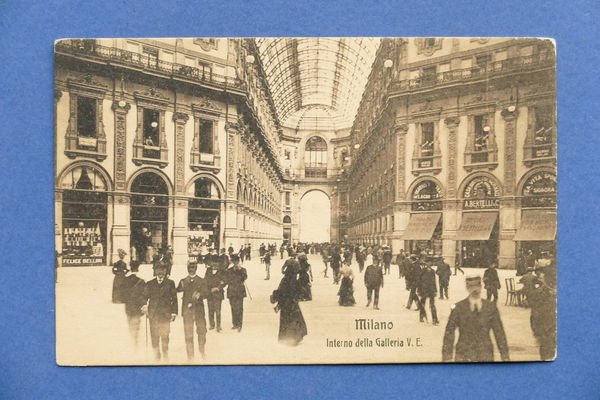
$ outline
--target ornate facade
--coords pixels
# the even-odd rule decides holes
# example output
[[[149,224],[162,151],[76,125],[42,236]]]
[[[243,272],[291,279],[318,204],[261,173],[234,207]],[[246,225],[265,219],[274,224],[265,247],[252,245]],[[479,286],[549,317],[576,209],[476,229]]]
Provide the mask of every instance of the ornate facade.
[[[384,39],[379,50],[352,129],[352,141],[356,143],[348,188],[350,195],[349,237],[351,241],[391,244],[393,250],[422,251],[443,256],[452,264],[458,259],[463,265],[480,264],[496,259],[503,268],[513,268],[519,251],[532,248],[553,251],[556,219],[556,128],[555,54],[552,43],[544,40],[514,39],[421,38],[417,39]],[[539,226],[532,227],[533,213],[537,213]],[[537,190],[527,191],[529,185],[537,185]]]
[[[235,247],[249,243],[256,249],[261,242],[275,242],[281,239],[281,196],[283,177],[279,156],[279,122],[272,106],[265,98],[266,83],[259,66],[246,61],[253,50],[245,40],[191,39],[139,39],[65,40],[56,44],[55,102],[56,122],[56,204],[55,227],[57,252],[62,255],[62,265],[105,265],[116,261],[117,249],[122,248],[146,262],[157,249],[172,245],[176,263],[184,263],[204,246]]]

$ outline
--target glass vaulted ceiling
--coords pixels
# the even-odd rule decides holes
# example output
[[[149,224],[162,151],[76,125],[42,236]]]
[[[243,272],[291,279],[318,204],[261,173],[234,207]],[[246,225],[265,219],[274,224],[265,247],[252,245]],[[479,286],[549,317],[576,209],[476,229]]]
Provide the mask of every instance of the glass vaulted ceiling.
[[[268,80],[274,103],[283,126],[295,129],[306,130],[342,129],[351,127],[365,87],[380,41],[376,38],[261,38],[255,40],[261,61]]]

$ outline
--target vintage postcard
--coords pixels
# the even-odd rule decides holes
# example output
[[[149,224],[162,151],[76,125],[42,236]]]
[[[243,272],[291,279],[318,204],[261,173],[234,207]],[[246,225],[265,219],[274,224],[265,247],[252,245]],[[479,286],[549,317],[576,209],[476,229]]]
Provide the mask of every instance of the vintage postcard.
[[[55,43],[55,157],[56,363],[67,366],[108,365],[324,364],[476,362],[553,360],[556,356],[556,233],[557,209],[556,50],[553,40],[532,38],[442,37],[402,38],[233,38],[61,39]]]

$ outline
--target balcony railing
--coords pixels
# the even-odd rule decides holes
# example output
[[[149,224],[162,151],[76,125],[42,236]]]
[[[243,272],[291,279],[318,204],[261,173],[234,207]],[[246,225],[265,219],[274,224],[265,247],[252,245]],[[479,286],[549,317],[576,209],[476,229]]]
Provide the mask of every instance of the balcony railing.
[[[488,63],[484,65],[431,74],[416,78],[392,82],[390,86],[390,91],[408,91],[439,86],[446,84],[467,81],[482,78],[486,78],[504,73],[524,70],[554,65],[555,57],[553,53],[549,52],[539,53],[539,54],[514,58]]]
[[[209,70],[161,60],[156,56],[143,53],[139,53],[113,47],[109,47],[96,44],[89,41],[62,41],[56,45],[56,51],[81,56],[96,58],[126,65],[154,72],[158,72],[167,74],[171,76],[194,80],[194,81],[221,86],[238,88],[242,86],[242,82],[238,78],[219,75]]]

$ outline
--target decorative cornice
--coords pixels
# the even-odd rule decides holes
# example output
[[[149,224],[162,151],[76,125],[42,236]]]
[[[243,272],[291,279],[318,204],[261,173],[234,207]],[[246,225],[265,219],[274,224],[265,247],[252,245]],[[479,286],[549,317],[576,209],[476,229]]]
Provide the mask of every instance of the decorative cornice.
[[[503,109],[501,112],[501,116],[502,116],[504,120],[509,121],[516,119],[518,115],[518,110],[517,112],[516,108],[512,111],[511,111],[507,108],[508,109]]]
[[[460,118],[457,116],[453,116],[451,117],[446,117],[444,120],[445,125],[450,129],[455,128],[460,124]]]
[[[130,110],[131,106],[130,104],[122,100],[118,101],[114,101],[111,107],[111,109],[115,112],[126,113]]]
[[[181,112],[174,112],[173,115],[173,121],[177,122],[175,123],[180,123],[184,124],[188,121],[189,117],[188,114]]]

